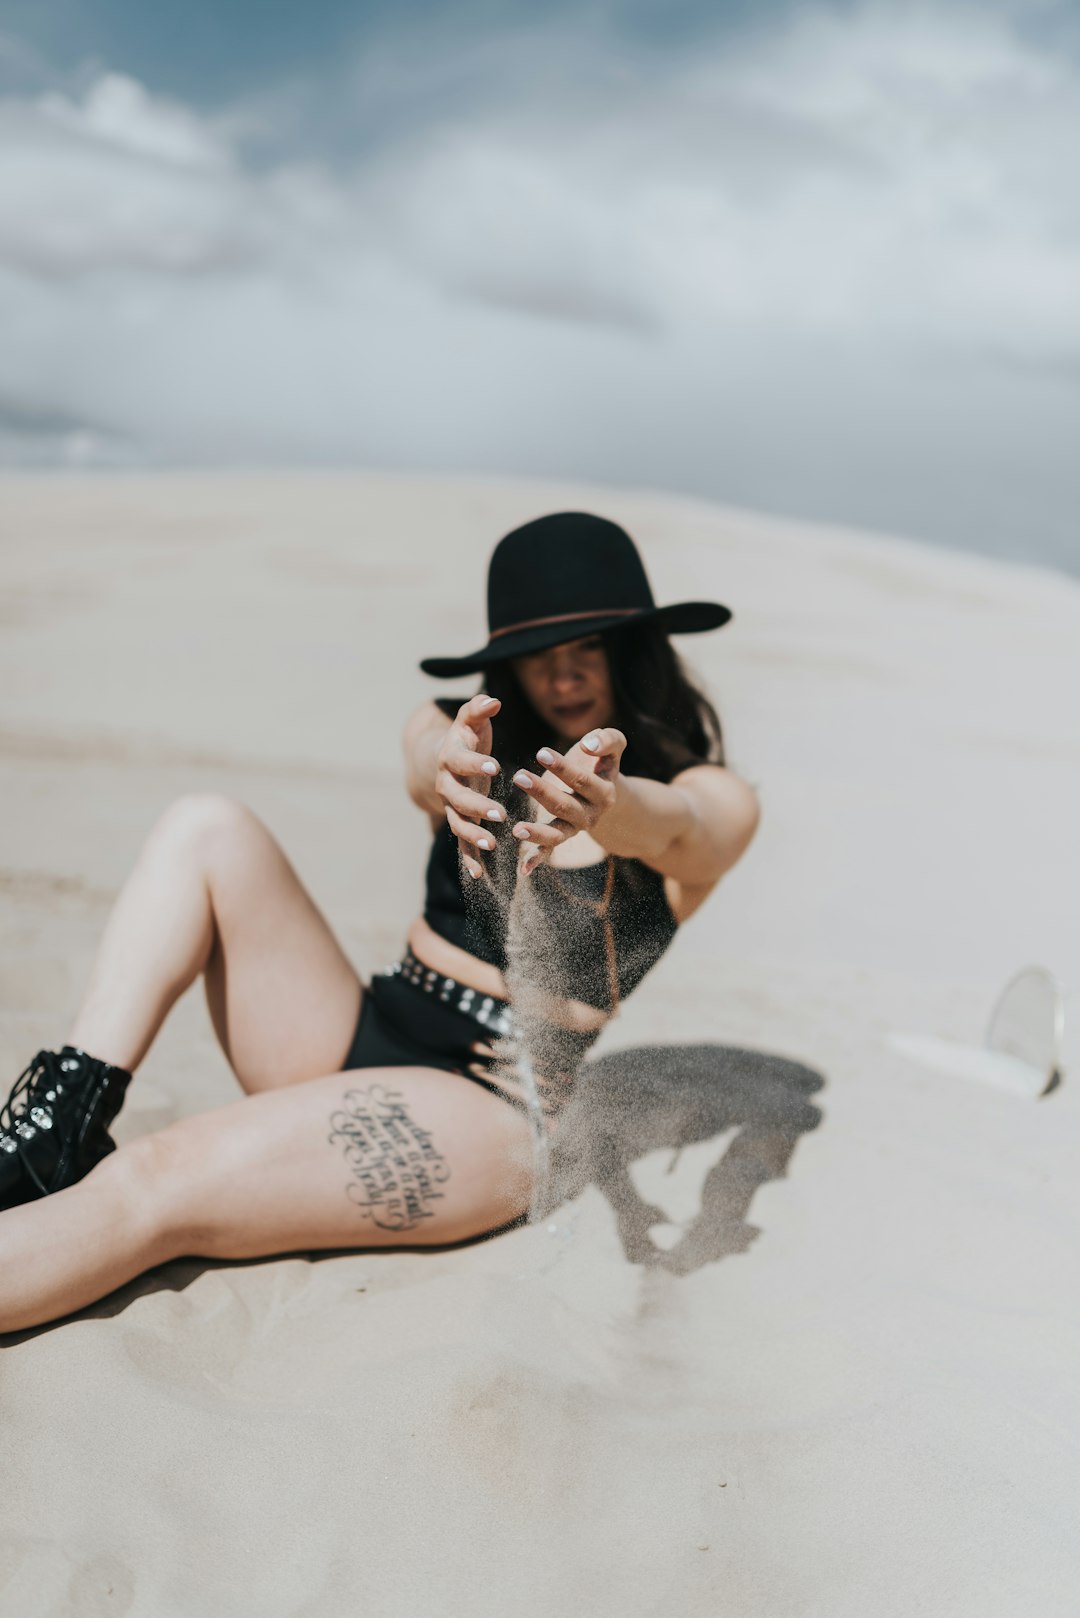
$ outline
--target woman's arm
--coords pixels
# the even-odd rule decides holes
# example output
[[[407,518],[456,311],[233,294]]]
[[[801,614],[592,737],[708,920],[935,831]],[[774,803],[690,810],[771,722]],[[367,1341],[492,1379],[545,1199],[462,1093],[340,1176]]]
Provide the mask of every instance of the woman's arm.
[[[667,784],[640,777],[616,776],[614,801],[590,830],[595,840],[610,853],[642,860],[659,872],[689,886],[713,884],[736,863],[752,839],[761,816],[757,795],[749,784],[723,766],[705,764],[689,767]]]
[[[411,800],[437,820],[445,819],[445,806],[435,789],[438,754],[452,721],[430,700],[414,711],[408,718],[402,738],[405,761],[407,791]]]
[[[722,765],[700,764],[681,771],[668,785],[648,778],[623,776],[618,767],[627,739],[618,728],[608,727],[590,733],[563,755],[546,746],[536,754],[546,773],[538,779],[522,769],[513,777],[551,818],[548,823],[520,822],[513,827],[514,836],[526,841],[522,864],[526,872],[545,859],[557,844],[582,829],[611,854],[640,860],[688,887],[710,887],[735,863],[750,842],[760,818],[757,797],[751,786]]]

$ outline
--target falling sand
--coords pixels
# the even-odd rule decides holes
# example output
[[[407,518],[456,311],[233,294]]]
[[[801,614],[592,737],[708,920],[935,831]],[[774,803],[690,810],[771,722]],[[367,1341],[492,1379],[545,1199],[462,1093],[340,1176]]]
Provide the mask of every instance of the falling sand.
[[[556,868],[548,859],[522,876],[523,848],[508,830],[515,822],[550,818],[514,782],[500,778],[491,784],[491,795],[506,808],[506,820],[495,829],[494,848],[476,881],[461,867],[462,886],[474,924],[501,944],[506,960],[505,976],[515,1031],[496,1043],[500,1081],[519,1090],[528,1108],[533,1141],[534,1185],[529,1221],[547,1218],[580,1163],[595,1152],[595,1113],[574,1104],[581,1067],[607,1022],[618,1013],[619,975],[643,969],[651,948],[646,926],[633,927],[634,907],[629,910],[631,925],[616,936],[604,917],[609,859],[590,867]],[[609,991],[606,1007],[581,1001],[582,985],[596,980],[599,955]],[[596,898],[580,892],[580,874],[584,869],[588,885],[602,889]],[[622,862],[622,881],[632,884],[636,878],[632,862]]]

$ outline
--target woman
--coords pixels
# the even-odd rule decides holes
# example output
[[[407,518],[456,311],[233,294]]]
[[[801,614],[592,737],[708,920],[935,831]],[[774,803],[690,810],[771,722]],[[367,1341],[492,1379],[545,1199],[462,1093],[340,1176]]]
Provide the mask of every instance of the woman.
[[[148,1268],[183,1254],[238,1259],[302,1250],[453,1243],[519,1220],[532,1195],[532,1140],[515,1069],[504,1053],[529,1042],[547,1110],[555,1114],[584,1049],[751,840],[758,819],[754,792],[724,766],[717,717],[679,665],[666,634],[719,628],[731,614],[714,602],[657,608],[633,540],[617,525],[577,512],[526,523],[499,542],[488,571],[489,644],[469,657],[430,659],[420,666],[440,679],[483,670],[486,688],[470,698],[423,704],[404,727],[407,789],[434,829],[424,913],[411,924],[405,958],[364,987],[269,832],[249,810],[223,797],[185,797],[156,824],[112,912],[68,1045],[39,1054],[16,1083],[0,1118],[0,1332],[32,1326],[85,1306]],[[246,1098],[114,1148],[108,1131],[129,1082],[175,1000],[201,974],[214,1027]],[[511,962],[504,921],[526,901],[529,924]],[[508,975],[529,1004],[511,1005]]]

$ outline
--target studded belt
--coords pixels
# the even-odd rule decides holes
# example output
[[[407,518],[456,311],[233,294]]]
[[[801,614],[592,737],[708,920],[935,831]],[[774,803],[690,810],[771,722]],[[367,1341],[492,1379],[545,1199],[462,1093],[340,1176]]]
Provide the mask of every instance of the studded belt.
[[[379,975],[389,978],[399,978],[473,1019],[486,1031],[500,1037],[513,1037],[515,1028],[507,1001],[491,996],[429,967],[415,956],[408,945],[404,956]]]

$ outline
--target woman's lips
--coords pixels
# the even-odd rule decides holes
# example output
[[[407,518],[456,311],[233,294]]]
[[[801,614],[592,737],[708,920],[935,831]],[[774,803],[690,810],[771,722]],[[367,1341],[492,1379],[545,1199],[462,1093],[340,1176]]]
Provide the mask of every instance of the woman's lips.
[[[592,706],[592,701],[586,701],[575,705],[557,707],[553,710],[561,719],[572,720],[579,719],[589,712]]]

